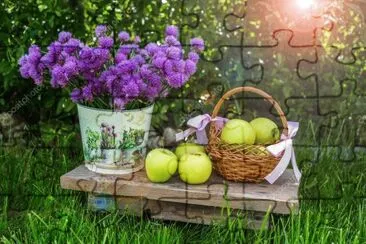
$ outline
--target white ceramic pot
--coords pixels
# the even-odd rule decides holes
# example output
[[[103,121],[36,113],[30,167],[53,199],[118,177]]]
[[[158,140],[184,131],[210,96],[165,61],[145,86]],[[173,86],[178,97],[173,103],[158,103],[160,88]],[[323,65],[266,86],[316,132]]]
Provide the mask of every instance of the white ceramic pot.
[[[140,109],[119,111],[115,111],[102,109],[97,109],[78,104],[77,106],[78,110],[80,127],[84,154],[85,164],[88,169],[98,173],[109,174],[126,174],[140,170],[144,167],[144,161],[146,154],[146,147],[153,109],[153,105]]]

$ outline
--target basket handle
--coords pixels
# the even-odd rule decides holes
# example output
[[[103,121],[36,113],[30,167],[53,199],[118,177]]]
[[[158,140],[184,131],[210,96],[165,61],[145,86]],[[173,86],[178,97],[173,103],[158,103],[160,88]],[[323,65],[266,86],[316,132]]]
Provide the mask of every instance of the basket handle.
[[[214,118],[217,116],[225,100],[227,100],[232,96],[238,93],[245,92],[250,92],[261,96],[266,100],[273,105],[280,117],[282,125],[283,125],[283,133],[288,136],[288,131],[287,120],[285,115],[278,102],[271,96],[262,90],[259,89],[254,87],[248,86],[244,86],[242,87],[237,87],[230,90],[225,93],[215,106],[211,117]]]

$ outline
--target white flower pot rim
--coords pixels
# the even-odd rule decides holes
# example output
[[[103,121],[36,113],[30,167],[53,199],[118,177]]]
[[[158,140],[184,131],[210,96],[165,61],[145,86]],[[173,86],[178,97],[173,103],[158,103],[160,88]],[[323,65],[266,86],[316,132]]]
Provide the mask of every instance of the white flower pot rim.
[[[135,109],[121,110],[105,109],[96,108],[88,106],[87,106],[79,103],[75,103],[78,104],[76,105],[82,107],[86,109],[98,111],[113,112],[127,112],[127,111],[129,112],[145,110],[151,108],[154,104],[155,103],[150,103],[150,104],[144,107]]]

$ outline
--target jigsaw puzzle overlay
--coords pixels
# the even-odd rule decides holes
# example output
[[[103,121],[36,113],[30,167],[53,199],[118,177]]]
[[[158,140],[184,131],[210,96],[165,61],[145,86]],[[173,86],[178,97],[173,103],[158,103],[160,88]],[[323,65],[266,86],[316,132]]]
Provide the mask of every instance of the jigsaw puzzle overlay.
[[[330,154],[337,155],[337,161],[348,163],[356,162],[359,154],[364,153],[365,143],[360,142],[363,123],[359,123],[364,117],[365,94],[362,90],[362,80],[365,76],[363,68],[365,59],[364,43],[352,42],[352,36],[356,39],[362,35],[363,23],[356,28],[351,35],[344,32],[349,19],[357,16],[362,19],[362,13],[356,11],[354,4],[338,6],[329,2],[323,2],[315,9],[307,9],[297,5],[296,1],[232,1],[221,9],[219,0],[214,2],[186,0],[182,2],[181,13],[182,41],[187,40],[191,37],[210,33],[210,38],[206,39],[207,49],[203,56],[204,62],[213,64],[221,82],[211,82],[209,76],[206,85],[207,95],[200,98],[184,97],[184,102],[192,103],[204,102],[212,103],[230,88],[243,85],[255,86],[271,93],[279,102],[289,120],[301,121],[301,129],[295,146],[300,155],[300,165],[306,177],[313,173],[308,163],[315,164]],[[247,94],[235,98],[241,109],[227,105],[225,117],[247,117],[262,115],[267,117],[269,112],[276,118],[276,113],[270,106]],[[306,194],[298,196],[302,200],[321,199],[326,201],[327,197],[317,185],[310,196]],[[185,111],[184,122],[195,114],[210,113],[209,106],[195,107],[196,111]],[[341,182],[335,187],[340,190],[346,185],[354,184],[354,182]],[[343,191],[341,190],[329,200],[341,199]],[[186,218],[201,218],[186,211]],[[209,186],[207,196],[202,196],[208,201],[212,200]],[[198,199],[186,194],[187,202]],[[245,207],[245,199],[227,199],[232,201],[241,201]],[[339,19],[336,13],[342,9],[342,14]],[[339,134],[336,140],[330,139]],[[364,194],[359,195],[362,199]]]
[[[325,160],[333,160],[348,164],[351,169],[365,165],[362,160],[366,150],[366,102],[365,81],[366,75],[365,60],[366,54],[364,13],[366,8],[362,2],[320,1],[316,7],[303,5],[301,1],[279,0],[247,0],[224,2],[217,0],[210,1],[200,0],[182,0],[175,10],[179,17],[180,37],[182,43],[189,47],[188,39],[195,36],[201,36],[205,41],[207,48],[202,57],[202,65],[195,76],[204,78],[205,82],[197,84],[192,81],[189,89],[175,93],[161,103],[168,104],[173,100],[182,109],[173,115],[178,117],[178,121],[171,120],[173,133],[178,129],[185,129],[185,121],[198,114],[211,113],[216,101],[230,88],[247,85],[257,87],[271,94],[280,104],[289,121],[300,121],[300,129],[295,141],[295,148],[300,168],[303,173],[303,184],[309,185],[299,196],[299,200],[341,200],[347,193],[347,188],[357,188],[357,184],[344,172],[344,181],[333,182],[335,194],[331,199],[324,192],[323,185],[309,182],[308,179],[317,174],[316,167]],[[229,118],[242,117],[249,120],[255,116],[267,116],[279,121],[276,111],[262,99],[249,94],[241,94],[226,103],[221,115]],[[156,141],[151,147],[162,145],[174,147],[173,141],[153,128],[150,133],[151,139]],[[111,9],[107,24],[114,30],[118,29],[120,18],[115,17],[123,14],[128,15],[135,10],[127,6],[121,14]],[[142,38],[159,39],[153,27],[140,34]],[[211,185],[207,190],[207,195],[197,200],[211,200]],[[189,92],[190,88],[201,91],[201,96],[196,97]],[[366,198],[363,189],[356,193],[356,198]],[[243,204],[247,204],[244,199],[229,199]],[[188,201],[197,199],[186,194],[184,198]],[[200,216],[192,216],[186,211],[186,218],[200,218]],[[162,116],[160,109],[152,116]],[[353,19],[358,19],[354,27],[350,24]],[[51,162],[43,167],[53,168]],[[97,201],[104,204],[110,200]],[[215,188],[225,188],[224,184]],[[243,192],[247,191],[243,184]],[[114,196],[117,201],[120,196]]]

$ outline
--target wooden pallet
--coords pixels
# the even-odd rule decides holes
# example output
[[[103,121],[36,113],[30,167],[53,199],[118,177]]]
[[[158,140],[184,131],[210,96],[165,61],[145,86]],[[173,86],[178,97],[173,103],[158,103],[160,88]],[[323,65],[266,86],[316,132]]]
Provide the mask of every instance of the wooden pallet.
[[[147,178],[144,170],[123,176],[101,175],[88,170],[85,166],[80,166],[61,177],[61,188],[89,192],[96,200],[99,194],[110,196],[114,199],[120,209],[129,209],[135,214],[139,215],[145,212],[149,212],[152,218],[158,219],[180,221],[195,223],[209,224],[213,222],[227,221],[245,213],[245,227],[255,229],[263,226],[263,220],[266,213],[287,214],[298,209],[298,202],[297,198],[298,188],[292,170],[286,170],[279,180],[272,185],[265,183],[258,184],[230,182],[213,173],[208,182],[200,185],[188,185],[181,181],[176,175],[166,183],[162,184],[151,183]]]

